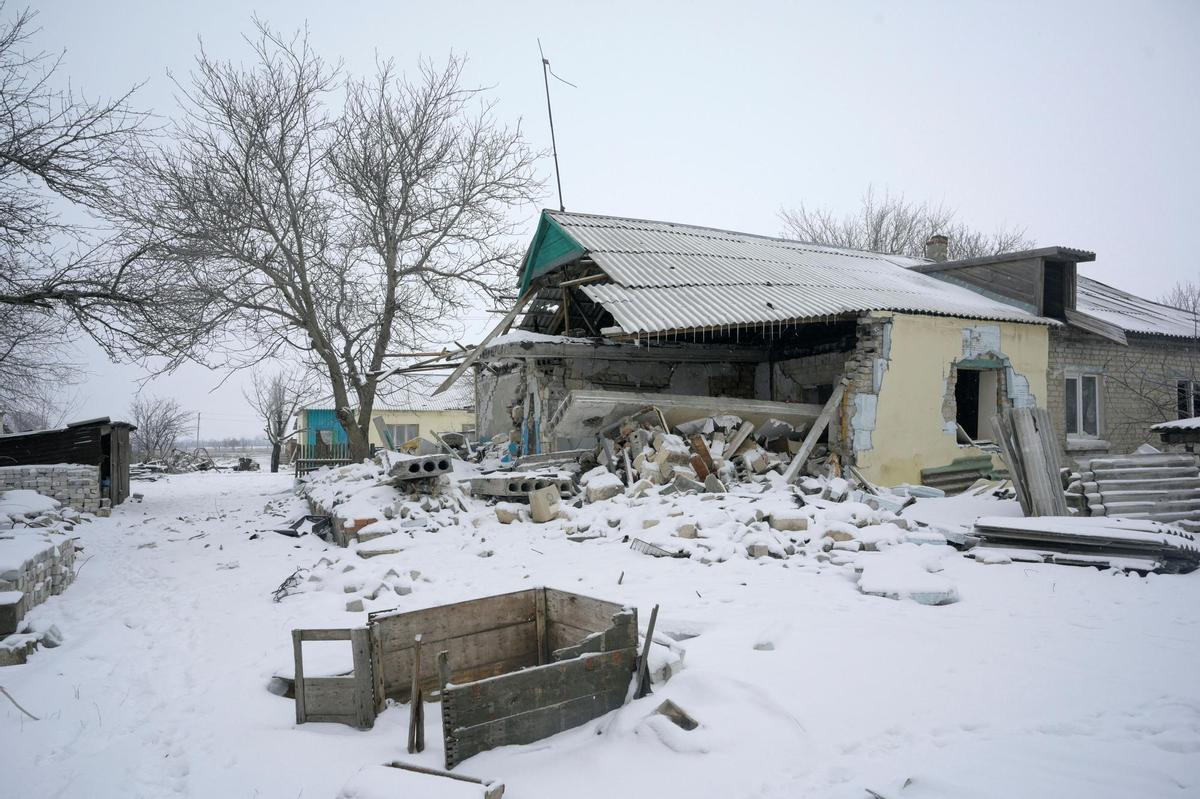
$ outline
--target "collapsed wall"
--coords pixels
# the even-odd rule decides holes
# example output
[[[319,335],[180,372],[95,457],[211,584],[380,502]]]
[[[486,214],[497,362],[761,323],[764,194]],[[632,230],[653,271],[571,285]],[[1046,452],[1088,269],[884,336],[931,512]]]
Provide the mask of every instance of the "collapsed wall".
[[[99,468],[94,466],[71,464],[54,464],[50,465],[28,465],[0,467],[0,491],[19,489],[28,489],[53,499],[76,510],[106,516],[111,514],[111,500],[100,496]]]

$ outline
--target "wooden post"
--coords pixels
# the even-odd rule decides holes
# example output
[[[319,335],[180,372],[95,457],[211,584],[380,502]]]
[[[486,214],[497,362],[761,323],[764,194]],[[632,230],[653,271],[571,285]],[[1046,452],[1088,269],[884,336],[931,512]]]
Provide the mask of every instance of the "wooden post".
[[[806,436],[799,450],[783,474],[785,482],[794,483],[808,459],[820,436],[832,419],[833,414],[837,411],[848,380],[844,377],[834,389],[832,394]]]
[[[352,649],[355,704],[355,708],[359,729],[367,729],[373,727],[376,712],[375,707],[375,690],[371,658],[370,630],[365,627],[350,630],[350,641]]]
[[[450,683],[451,674],[448,662],[448,651],[443,650],[439,652],[437,659],[439,675],[440,688],[443,692]]]
[[[535,621],[536,629],[537,661],[538,665],[544,665],[548,660],[548,656],[546,590],[543,586],[535,590]]]
[[[375,712],[377,714],[383,711],[386,705],[385,688],[385,676],[382,653],[383,655],[382,628],[376,624],[369,626],[370,635],[371,667],[372,671]]]
[[[651,693],[650,680],[648,670],[648,661],[659,605],[653,607],[648,627],[642,655],[638,665],[638,672],[637,687],[634,698],[641,698]]]
[[[292,630],[294,653],[294,688],[296,719],[297,724],[306,722],[305,698],[303,680],[302,644],[303,634],[301,630]]]
[[[410,719],[408,735],[408,753],[413,754],[424,750],[424,729],[423,706],[420,684],[421,643],[422,635],[416,634],[412,648],[413,658],[410,704]]]

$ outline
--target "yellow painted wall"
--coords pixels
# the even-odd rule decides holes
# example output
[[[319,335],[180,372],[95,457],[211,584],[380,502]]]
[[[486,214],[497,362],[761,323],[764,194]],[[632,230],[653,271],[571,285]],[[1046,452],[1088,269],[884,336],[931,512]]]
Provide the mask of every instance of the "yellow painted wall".
[[[970,328],[1000,327],[1000,355],[1008,357],[1014,370],[1027,379],[1035,404],[1045,407],[1047,398],[1048,328],[1043,325],[997,322],[944,317],[880,313],[875,316],[891,318],[890,361],[883,376],[878,397],[871,448],[856,452],[859,469],[869,480],[884,485],[920,482],[920,469],[947,465],[954,459],[988,454],[974,447],[957,445],[955,433],[944,430],[943,401],[952,364],[964,357],[963,331]],[[845,411],[852,416],[855,410],[851,404]]]
[[[476,419],[474,411],[454,410],[427,411],[383,410],[377,410],[371,416],[382,416],[386,425],[413,424],[419,425],[419,436],[433,442],[430,432],[461,432],[464,425],[474,428]],[[385,444],[372,422],[370,429],[370,442],[382,448]],[[393,442],[399,444],[404,442]]]

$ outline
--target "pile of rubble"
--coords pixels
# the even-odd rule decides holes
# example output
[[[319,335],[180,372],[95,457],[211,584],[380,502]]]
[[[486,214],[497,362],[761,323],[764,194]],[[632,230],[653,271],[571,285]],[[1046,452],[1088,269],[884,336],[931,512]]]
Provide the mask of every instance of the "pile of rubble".
[[[516,459],[511,467],[490,470],[469,482],[472,496],[506,500],[527,498],[532,492],[554,486],[560,498],[576,494],[576,480],[587,502],[599,502],[630,490],[635,497],[653,489],[657,494],[686,493],[723,493],[747,484],[760,484],[760,490],[785,480],[785,472],[803,446],[803,430],[773,418],[760,426],[733,415],[708,416],[671,427],[656,409],[649,408],[608,428],[596,449],[534,455]],[[813,474],[822,474],[826,467],[837,468],[823,445],[817,445],[806,462]],[[503,448],[509,439],[500,435],[492,447]]]
[[[229,456],[213,458],[203,446],[190,450],[174,449],[162,458],[144,461],[130,466],[130,478],[135,479],[153,481],[169,474],[178,474],[203,471],[237,471],[242,472],[257,471],[261,470],[261,464],[252,457],[240,456]]]

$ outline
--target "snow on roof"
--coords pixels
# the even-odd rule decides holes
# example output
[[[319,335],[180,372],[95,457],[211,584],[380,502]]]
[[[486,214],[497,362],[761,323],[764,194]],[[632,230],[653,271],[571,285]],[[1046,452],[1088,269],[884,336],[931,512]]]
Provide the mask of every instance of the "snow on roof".
[[[596,345],[596,339],[592,338],[544,334],[522,329],[514,329],[506,333],[495,337],[486,344],[485,351],[506,345],[526,343],[566,344],[577,344]]]
[[[1159,423],[1151,426],[1150,430],[1156,432],[1185,431],[1200,430],[1200,417],[1182,419]]]
[[[740,325],[782,323],[876,310],[908,311],[974,318],[1048,324],[1054,322],[907,268],[927,261],[901,256],[841,249],[757,235],[673,223],[553,211],[545,211],[614,282],[582,284],[581,290],[608,309],[624,333],[647,333]]]
[[[1198,337],[1198,319],[1189,312],[1139,297],[1090,278],[1077,276],[1077,310],[1119,327],[1127,332],[1190,338]]]

